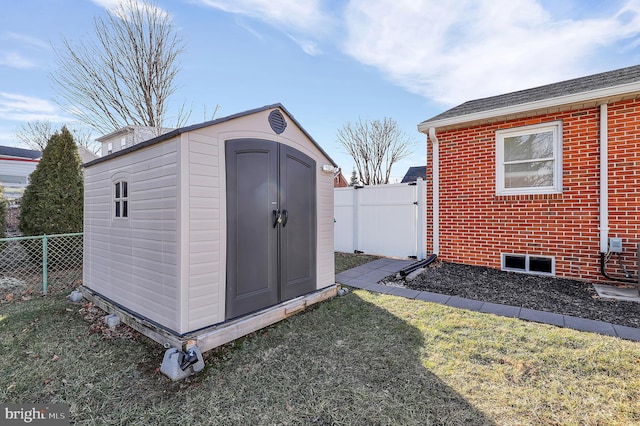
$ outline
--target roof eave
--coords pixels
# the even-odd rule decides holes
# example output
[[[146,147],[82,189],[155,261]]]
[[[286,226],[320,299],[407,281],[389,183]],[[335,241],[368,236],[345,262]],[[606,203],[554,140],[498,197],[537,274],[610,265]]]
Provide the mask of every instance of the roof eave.
[[[579,93],[544,99],[526,103],[488,110],[482,111],[475,113],[451,117],[438,120],[428,120],[423,122],[418,125],[418,130],[423,133],[427,133],[429,128],[434,128],[438,129],[458,127],[463,124],[476,123],[494,121],[497,119],[520,115],[528,113],[530,114],[551,109],[569,109],[574,105],[581,105],[587,102],[596,103],[606,103],[628,98],[632,98],[640,95],[640,82],[636,82],[627,84],[592,90]]]
[[[124,127],[119,129],[106,135],[101,136],[95,139],[96,141],[101,142],[112,138],[121,134],[125,134],[130,132],[134,130],[132,126],[126,126]]]
[[[337,163],[330,157],[318,143],[301,125],[285,107],[280,103],[273,104],[249,110],[213,120],[176,129],[148,140],[135,144],[124,149],[88,162],[82,165],[88,167],[129,153],[148,146],[174,138],[184,133],[243,117],[254,114],[274,109],[281,109],[295,124],[304,134],[318,149],[334,167],[338,167]],[[118,133],[119,131],[101,137],[104,139]]]

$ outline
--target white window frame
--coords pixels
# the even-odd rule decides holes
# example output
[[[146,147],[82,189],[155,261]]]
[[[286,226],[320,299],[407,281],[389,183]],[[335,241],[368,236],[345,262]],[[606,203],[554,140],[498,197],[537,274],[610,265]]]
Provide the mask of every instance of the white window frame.
[[[128,180],[123,178],[112,181],[112,197],[113,201],[111,205],[113,219],[118,220],[128,220],[130,216],[130,190]],[[120,195],[118,198],[116,195],[116,185],[120,185]],[[117,203],[120,203],[119,209],[120,215],[116,215],[116,207],[115,209]],[[125,197],[124,195],[123,182],[127,187],[127,193]],[[127,207],[126,214],[127,215],[123,215],[123,209],[126,202]]]
[[[544,194],[555,194],[562,193],[562,120],[501,130],[496,131],[496,195],[502,195]],[[554,163],[553,178],[553,184],[549,186],[514,188],[505,188],[504,145],[505,138],[545,132],[553,132],[553,159]]]
[[[516,253],[501,253],[501,270],[505,271],[522,273],[534,275],[555,276],[555,257],[553,256],[538,255],[534,254],[532,255],[528,254]],[[547,259],[551,260],[551,272],[549,273],[537,271],[530,271],[530,258],[536,258]],[[525,257],[525,269],[513,268],[507,268],[505,265],[507,256],[521,257]]]

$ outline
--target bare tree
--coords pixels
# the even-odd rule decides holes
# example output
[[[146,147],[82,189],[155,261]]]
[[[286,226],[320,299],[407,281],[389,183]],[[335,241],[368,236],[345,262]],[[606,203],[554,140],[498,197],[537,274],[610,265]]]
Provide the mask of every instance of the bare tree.
[[[23,145],[31,149],[36,150],[43,151],[51,137],[55,132],[52,123],[48,120],[35,120],[22,124],[16,131],[15,136]],[[77,145],[85,148],[94,153],[97,153],[101,145],[94,140],[91,130],[77,123],[63,124],[73,134],[73,138]]]
[[[392,166],[396,163],[410,154],[411,140],[399,128],[395,120],[386,117],[382,120],[364,121],[360,119],[354,124],[348,122],[336,132],[338,141],[354,159],[360,182],[365,185],[388,184]]]
[[[20,126],[16,131],[15,136],[25,146],[33,150],[43,151],[46,146],[48,141],[54,133],[51,122],[48,120],[34,120],[36,121],[27,122]]]
[[[61,98],[67,103],[58,101],[66,111],[101,134],[107,134],[128,125],[138,125],[154,127],[159,131],[164,125],[168,99],[176,90],[174,80],[179,70],[176,60],[184,49],[183,43],[174,30],[170,16],[155,4],[134,0],[122,0],[118,7],[104,18],[98,16],[94,21],[95,40],[81,40],[74,43],[63,37],[61,47],[55,48],[57,70],[51,77]],[[188,116],[182,109],[175,121],[177,126],[184,124]]]

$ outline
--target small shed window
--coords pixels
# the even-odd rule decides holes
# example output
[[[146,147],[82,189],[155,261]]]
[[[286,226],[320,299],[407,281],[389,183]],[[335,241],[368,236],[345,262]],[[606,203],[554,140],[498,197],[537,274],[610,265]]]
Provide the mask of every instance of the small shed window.
[[[122,180],[114,183],[114,216],[117,218],[128,218],[128,185],[127,181]]]
[[[496,131],[496,191],[498,195],[556,193],[562,192],[562,124],[559,120],[554,122]]]

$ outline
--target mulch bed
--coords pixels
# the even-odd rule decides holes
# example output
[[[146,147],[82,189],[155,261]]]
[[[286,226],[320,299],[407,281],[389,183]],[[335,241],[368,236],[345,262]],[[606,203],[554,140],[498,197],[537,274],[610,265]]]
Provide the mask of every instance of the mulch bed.
[[[415,290],[427,291],[495,303],[503,304],[608,322],[615,324],[640,328],[640,303],[624,301],[601,299],[591,284],[573,280],[508,272],[483,267],[449,263],[437,261],[427,267],[423,273],[410,282],[403,281],[398,283]]]

